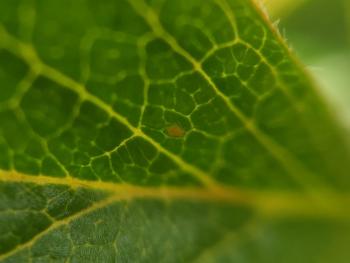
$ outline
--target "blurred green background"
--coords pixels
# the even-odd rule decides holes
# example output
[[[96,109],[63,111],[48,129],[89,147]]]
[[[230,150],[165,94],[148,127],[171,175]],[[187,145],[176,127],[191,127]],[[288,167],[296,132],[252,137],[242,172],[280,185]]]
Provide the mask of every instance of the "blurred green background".
[[[322,91],[334,106],[345,126],[350,132],[350,0],[264,0],[269,10],[270,15],[274,21],[279,20],[279,28],[281,33],[287,40],[289,45],[312,73],[318,81]]]

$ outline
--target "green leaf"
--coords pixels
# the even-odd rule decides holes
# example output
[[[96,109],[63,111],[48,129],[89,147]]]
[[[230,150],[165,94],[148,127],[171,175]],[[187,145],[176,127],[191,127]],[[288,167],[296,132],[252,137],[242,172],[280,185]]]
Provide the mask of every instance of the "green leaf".
[[[348,262],[350,235],[349,213],[350,165],[349,148],[329,105],[325,102],[301,65],[292,56],[279,35],[255,3],[245,0],[105,0],[101,1],[39,0],[13,0],[0,2],[0,262]]]
[[[298,55],[310,68],[312,73],[320,83],[329,101],[331,101],[336,105],[336,109],[342,120],[350,131],[350,89],[347,87],[350,80],[349,72],[350,63],[350,1],[346,0],[337,0],[333,1],[323,0],[307,0],[298,10],[281,20],[280,27],[285,29],[287,40],[293,44],[293,48]]]

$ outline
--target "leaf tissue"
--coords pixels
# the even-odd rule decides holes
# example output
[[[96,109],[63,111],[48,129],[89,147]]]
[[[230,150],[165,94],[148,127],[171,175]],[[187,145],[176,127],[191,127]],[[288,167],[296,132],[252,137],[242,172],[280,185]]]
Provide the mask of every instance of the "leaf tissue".
[[[0,262],[72,262],[316,262],[350,262],[350,223],[350,158],[347,139],[332,108],[299,62],[295,59],[279,34],[256,2],[248,0],[1,0],[0,5]]]

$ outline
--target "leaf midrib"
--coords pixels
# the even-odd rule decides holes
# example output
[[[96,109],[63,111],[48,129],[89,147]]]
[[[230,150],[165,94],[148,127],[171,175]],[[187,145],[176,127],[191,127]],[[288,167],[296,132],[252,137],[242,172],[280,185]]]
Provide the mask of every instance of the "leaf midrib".
[[[244,206],[252,208],[254,211],[266,217],[275,217],[293,215],[304,217],[316,217],[345,218],[350,217],[350,212],[343,208],[350,205],[350,196],[346,194],[339,194],[319,191],[317,196],[306,193],[283,190],[260,190],[229,186],[222,186],[215,188],[185,186],[144,186],[125,183],[118,183],[99,181],[89,181],[68,176],[66,177],[55,177],[44,175],[32,175],[20,173],[16,171],[10,171],[0,170],[0,182],[13,183],[32,183],[38,185],[62,185],[70,187],[73,189],[82,188],[99,191],[103,191],[114,197],[125,200],[140,199],[157,199],[166,201],[177,200],[181,200],[203,202],[225,203],[235,206]]]
[[[34,183],[40,185],[62,185],[69,186],[73,188],[80,188],[80,187],[98,190],[112,191],[111,195],[100,201],[94,203],[87,208],[67,217],[55,221],[44,230],[34,236],[29,240],[17,246],[11,250],[3,254],[0,254],[0,261],[10,257],[11,256],[24,249],[32,246],[39,240],[51,231],[65,225],[67,225],[73,221],[82,217],[99,209],[102,209],[117,202],[124,201],[131,201],[138,198],[151,198],[156,199],[160,198],[167,201],[170,201],[178,197],[186,197],[186,200],[194,199],[197,201],[212,201],[205,192],[201,193],[198,189],[187,189],[186,192],[191,196],[183,196],[176,194],[175,196],[169,193],[175,193],[179,191],[179,189],[173,188],[161,188],[150,190],[155,193],[160,193],[160,195],[145,196],[145,188],[122,184],[118,185],[113,183],[95,182],[86,181],[72,178],[57,178],[40,175],[41,176],[34,176],[22,174],[15,172],[4,171],[0,170],[0,181],[8,182],[29,183]],[[184,189],[181,189],[182,194]]]
[[[132,185],[128,184],[97,181],[88,181],[71,177],[60,178],[42,175],[30,175],[17,172],[0,170],[0,182],[11,183],[32,183],[38,185],[63,185],[75,189],[80,188],[103,191],[109,193],[108,197],[100,201],[94,203],[89,207],[78,212],[66,218],[55,221],[47,228],[26,242],[19,245],[15,248],[4,254],[0,255],[0,260],[5,259],[18,252],[33,245],[41,238],[51,231],[65,225],[83,216],[118,202],[124,201],[141,200],[161,200],[167,202],[176,201],[205,202],[224,203],[234,206],[245,206],[252,209],[258,218],[263,219],[285,217],[291,216],[305,218],[326,218],[334,220],[350,220],[350,213],[344,208],[350,205],[350,196],[334,196],[327,202],[323,199],[316,200],[306,194],[286,192],[271,192],[242,189],[231,187],[216,189],[212,189],[196,187],[178,187],[164,186],[160,187],[140,186]]]
[[[161,200],[166,202],[177,201],[203,202],[206,203],[223,203],[234,206],[244,206],[253,210],[259,218],[275,218],[291,216],[305,218],[326,218],[340,220],[348,220],[350,215],[345,208],[350,204],[350,196],[334,196],[327,202],[323,199],[315,200],[311,196],[299,193],[270,191],[271,192],[245,189],[241,189],[237,187],[227,187],[219,189],[210,189],[198,187],[183,187],[163,186],[159,187],[143,186],[139,186],[122,183],[117,183],[97,181],[88,181],[71,177],[60,178],[42,175],[30,175],[17,172],[0,170],[0,182],[9,183],[28,183],[45,186],[54,185],[63,185],[75,189],[80,188],[108,192],[108,197],[77,213],[64,219],[56,221],[46,229],[35,236],[29,241],[18,246],[14,249],[0,256],[0,260],[4,259],[12,255],[18,251],[30,246],[50,231],[59,227],[67,224],[89,213],[103,208],[120,201],[145,200]],[[319,196],[325,196],[321,192]]]

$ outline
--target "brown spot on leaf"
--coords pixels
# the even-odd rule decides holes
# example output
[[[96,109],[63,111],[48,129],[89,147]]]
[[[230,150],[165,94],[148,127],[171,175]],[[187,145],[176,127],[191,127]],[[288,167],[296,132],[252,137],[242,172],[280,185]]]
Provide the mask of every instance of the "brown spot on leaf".
[[[185,134],[186,133],[185,130],[178,125],[176,124],[174,124],[166,128],[167,134],[172,137],[177,137],[175,138],[183,137]]]

